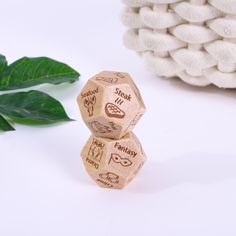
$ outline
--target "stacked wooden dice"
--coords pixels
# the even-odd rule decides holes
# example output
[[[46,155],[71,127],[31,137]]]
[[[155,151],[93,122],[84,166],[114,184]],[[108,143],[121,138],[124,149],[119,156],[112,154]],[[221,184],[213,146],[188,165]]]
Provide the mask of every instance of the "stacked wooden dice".
[[[89,175],[99,186],[109,188],[122,188],[131,181],[138,172],[144,163],[146,158],[140,142],[132,131],[133,128],[144,113],[146,109],[139,91],[134,82],[128,74],[122,72],[104,71],[89,79],[85,86],[79,95],[77,99],[80,109],[82,117],[92,134],[81,152],[82,159]]]

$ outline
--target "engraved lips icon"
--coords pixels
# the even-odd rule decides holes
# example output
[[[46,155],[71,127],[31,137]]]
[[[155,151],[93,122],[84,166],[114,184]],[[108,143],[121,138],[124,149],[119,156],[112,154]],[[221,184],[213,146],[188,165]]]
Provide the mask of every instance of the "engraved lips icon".
[[[111,117],[120,118],[120,119],[124,118],[125,114],[125,112],[119,108],[119,107],[112,103],[107,103],[105,107],[105,111],[107,116]]]

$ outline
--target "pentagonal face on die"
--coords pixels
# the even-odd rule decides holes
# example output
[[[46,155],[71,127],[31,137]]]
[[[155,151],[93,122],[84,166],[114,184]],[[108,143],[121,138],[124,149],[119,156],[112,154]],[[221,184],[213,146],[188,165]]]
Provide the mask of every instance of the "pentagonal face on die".
[[[103,169],[98,171],[88,172],[89,176],[101,187],[108,188],[121,189],[125,186],[127,181],[126,180],[125,178],[121,176],[116,173],[112,172],[111,171],[107,169]]]
[[[126,184],[125,182],[126,185],[130,183],[135,177],[139,172],[143,166],[146,160],[146,158],[143,158],[145,159],[141,162],[140,163],[136,168],[137,169],[134,169],[126,179]]]
[[[88,81],[81,92],[77,98],[77,100],[81,113],[82,117],[85,122],[95,117],[99,116],[101,112],[101,108],[103,104],[104,91],[103,86],[102,86],[91,80],[88,80]]]
[[[126,80],[127,82],[131,87],[138,101],[139,101],[140,105],[144,110],[145,111],[146,109],[143,99],[140,92],[138,88],[129,74],[126,75]]]
[[[139,90],[136,85],[132,79],[129,74],[128,74],[126,78],[127,82],[130,86],[139,104],[139,109],[136,113],[134,117],[131,122],[127,128],[126,132],[132,131],[132,130],[134,127],[138,122],[141,118],[145,112],[146,110],[146,108],[141,95]]]
[[[98,137],[108,138],[113,139],[118,139],[121,137],[122,133],[122,127],[121,125],[110,120],[104,116],[98,116],[88,120],[85,122],[88,127],[93,134],[94,135]]]
[[[87,142],[82,150],[81,155],[83,161],[86,169],[88,171],[94,171],[103,169],[107,164],[107,157],[106,159],[108,144],[105,139],[98,138],[92,135]]]
[[[125,134],[135,118],[139,112],[140,108],[140,105],[130,86],[127,84],[118,84],[120,85],[115,85],[107,87],[104,91],[103,108],[103,113],[105,117],[116,124],[121,126],[122,128],[122,133],[120,137],[118,138],[120,138]]]
[[[133,173],[139,168],[140,164],[145,162],[145,156],[133,136],[133,132],[129,132],[131,133],[126,134],[122,139],[109,142],[107,150],[107,155],[108,160],[106,169],[113,173],[115,173],[120,176],[121,176],[127,180],[131,175]]]
[[[103,71],[90,78],[94,81],[101,84],[102,85],[106,87],[109,86],[127,83],[127,79],[129,79],[129,77],[128,73],[123,72],[109,71]]]
[[[145,162],[147,158],[146,159],[146,155],[143,148],[141,143],[137,136],[132,132],[129,132],[131,139],[134,141],[135,145],[139,151],[140,152],[140,156],[142,156],[142,158],[144,161]]]

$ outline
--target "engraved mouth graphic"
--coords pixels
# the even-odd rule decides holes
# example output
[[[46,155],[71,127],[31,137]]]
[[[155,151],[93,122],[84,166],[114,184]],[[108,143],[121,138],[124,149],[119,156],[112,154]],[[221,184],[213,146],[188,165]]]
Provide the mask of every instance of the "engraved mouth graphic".
[[[118,82],[118,78],[107,77],[101,76],[100,77],[96,77],[95,80],[99,81],[103,81],[111,84],[114,84]]]
[[[105,111],[107,116],[117,118],[123,119],[125,116],[125,112],[119,108],[119,107],[112,103],[107,103],[105,107]]]
[[[108,173],[100,174],[99,173],[99,177],[103,179],[105,179],[112,183],[119,183],[119,176],[111,172],[106,172]]]

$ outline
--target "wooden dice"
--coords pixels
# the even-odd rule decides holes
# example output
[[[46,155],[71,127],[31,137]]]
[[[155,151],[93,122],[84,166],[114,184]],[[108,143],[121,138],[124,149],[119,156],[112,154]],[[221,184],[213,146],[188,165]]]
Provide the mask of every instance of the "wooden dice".
[[[82,151],[81,155],[86,169],[91,178],[96,182],[99,186],[109,188],[122,188],[131,181],[138,172],[144,163],[146,158],[141,145],[139,141],[135,135],[131,131],[122,138],[118,140],[103,138],[96,137],[92,135],[87,142],[85,146]]]
[[[83,120],[91,131],[93,135],[88,140],[81,153],[85,168],[90,176],[99,186],[109,188],[122,188],[131,181],[138,172],[144,163],[146,158],[140,142],[131,130],[132,130],[145,111],[145,106],[139,91],[129,74],[122,72],[104,71],[89,79],[85,86],[77,98]]]
[[[128,73],[105,71],[96,75],[89,80],[88,81],[78,97],[77,101],[78,101],[82,117],[84,121],[94,136],[116,139],[123,137],[127,132],[131,131],[145,111],[145,106],[138,89],[131,78]]]

